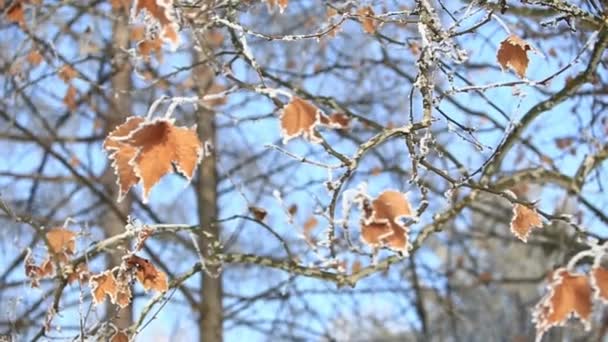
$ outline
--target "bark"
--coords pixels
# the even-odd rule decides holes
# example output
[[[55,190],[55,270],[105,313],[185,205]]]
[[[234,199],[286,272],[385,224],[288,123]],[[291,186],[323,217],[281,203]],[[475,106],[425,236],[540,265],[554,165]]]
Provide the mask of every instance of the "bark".
[[[130,115],[131,107],[130,95],[131,79],[131,68],[125,55],[121,49],[128,47],[129,39],[128,17],[121,12],[116,18],[113,29],[113,51],[112,68],[117,71],[111,79],[113,104],[112,102],[107,118],[106,134],[124,121],[126,117]],[[108,305],[106,314],[120,330],[127,328],[131,325],[133,318],[132,305],[122,309],[114,305]],[[125,222],[112,211],[107,211],[103,216],[102,223],[107,236],[112,236],[124,233],[125,229]],[[109,163],[102,179],[112,198],[117,198],[118,192],[115,175]],[[129,247],[128,242],[118,246],[109,254],[108,263],[109,268],[119,265],[125,250]],[[118,206],[123,213],[129,213],[131,206],[131,199],[128,195]]]
[[[217,217],[218,210],[217,203],[217,186],[218,178],[215,152],[205,157],[199,167],[199,177],[197,185],[199,224],[203,231],[198,240],[204,259],[208,260],[211,253],[209,246],[218,241],[220,232],[219,226],[213,223]],[[222,277],[218,270],[208,265],[209,273],[202,271],[201,288],[201,297],[199,323],[199,340],[207,342],[222,340],[223,320],[222,293]],[[204,141],[209,141],[214,147],[216,140],[216,130],[213,112],[200,106],[196,114],[199,137]],[[194,78],[196,83],[198,95],[203,96],[214,82],[214,73],[209,67],[200,66],[194,70]],[[195,53],[195,58],[200,59],[205,57],[201,54]]]

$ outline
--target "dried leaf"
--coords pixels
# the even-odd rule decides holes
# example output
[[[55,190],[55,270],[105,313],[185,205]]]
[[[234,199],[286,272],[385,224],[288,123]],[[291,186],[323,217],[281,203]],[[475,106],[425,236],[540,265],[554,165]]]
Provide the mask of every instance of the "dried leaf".
[[[302,135],[306,139],[312,142],[320,142],[319,138],[315,135],[314,128],[320,123],[322,112],[316,107],[307,101],[294,96],[290,102],[284,107],[280,116],[283,141],[285,143],[292,139]]]
[[[531,45],[517,36],[511,35],[502,41],[497,53],[497,59],[503,69],[510,68],[521,78],[524,77],[528,66],[529,60],[527,53],[528,51],[533,50]]]
[[[81,281],[80,282],[80,283],[84,283],[88,281],[90,275],[89,270],[86,264],[84,263],[79,263],[76,267],[75,269],[70,272],[67,273],[67,280],[69,284],[71,284],[77,280]]]
[[[287,0],[263,0],[266,2],[269,11],[273,11],[275,6],[277,6],[280,8],[280,12],[283,13],[287,6],[289,1]]]
[[[41,266],[38,266],[34,260],[31,249],[28,248],[26,251],[26,255],[24,259],[25,272],[26,276],[30,279],[32,288],[36,288],[39,287],[39,282],[42,278],[49,277],[53,276],[54,272],[54,267],[49,257],[43,262]]]
[[[66,83],[68,83],[73,79],[78,76],[78,72],[73,68],[69,65],[64,65],[58,72],[58,76]]]
[[[34,67],[39,65],[43,60],[43,57],[41,53],[37,50],[33,50],[29,52],[26,58],[29,64]]]
[[[168,288],[168,284],[166,276],[164,272],[160,271],[146,259],[134,255],[132,255],[125,259],[129,268],[134,270],[137,280],[143,285],[145,292],[151,289],[160,292],[165,292]]]
[[[376,32],[377,24],[374,18],[373,18],[375,14],[372,8],[373,7],[368,6],[367,7],[363,7],[358,10],[357,13],[361,18],[360,19],[362,23],[362,26],[365,32],[369,34],[373,34]]]
[[[516,203],[513,207],[513,216],[510,225],[511,232],[523,242],[527,242],[527,239],[532,229],[537,228],[542,228],[542,220],[540,216],[535,209],[530,209],[525,206]]]
[[[553,326],[561,326],[571,317],[578,317],[588,330],[590,327],[590,319],[592,311],[592,289],[588,276],[581,274],[571,273],[563,267],[553,272],[553,278],[551,282],[547,287],[548,291],[535,308],[533,312],[533,321],[536,325],[537,333],[540,337]]]
[[[76,99],[77,95],[77,91],[75,87],[71,85],[70,85],[67,90],[65,95],[63,99],[63,103],[67,106],[68,109],[74,111],[77,107],[77,103]]]
[[[149,61],[150,56],[153,52],[160,63],[162,60],[162,40],[158,39],[153,39],[151,40],[144,40],[140,41],[137,45],[137,49],[139,53],[143,56],[146,61]]]
[[[249,206],[248,208],[250,213],[252,213],[256,220],[261,221],[263,221],[267,215],[267,211],[264,209],[260,207],[253,206]]]
[[[308,236],[313,229],[318,225],[318,220],[313,216],[310,217],[310,218],[306,220],[303,226],[304,234]]]
[[[377,198],[373,200],[370,207],[364,208],[365,212],[361,224],[361,239],[367,244],[375,248],[382,246],[386,246],[394,250],[407,254],[409,245],[408,236],[409,228],[401,223],[402,218],[412,217],[413,212],[410,204],[405,194],[398,191],[388,190],[380,194]]]
[[[76,243],[75,241],[76,233],[67,229],[63,228],[55,228],[50,230],[46,234],[46,236],[50,253],[57,255],[64,253],[71,255],[75,254]]]
[[[128,330],[122,330],[118,331],[118,329],[110,338],[109,342],[129,342],[129,337],[127,331]]]
[[[173,171],[173,164],[177,171],[190,181],[194,175],[195,170],[203,155],[203,146],[197,135],[196,126],[188,128],[174,126],[173,120],[167,119],[157,119],[151,122],[145,122],[129,134],[125,142],[138,150],[135,156],[128,164],[132,166],[135,174],[143,186],[143,201],[146,202],[152,187],[166,174]]]
[[[591,275],[591,284],[595,291],[595,298],[600,299],[603,303],[608,303],[608,269],[600,266],[592,268],[590,273]]]
[[[175,48],[179,45],[180,41],[178,33],[179,27],[173,6],[173,0],[135,0],[133,4],[135,16],[143,15],[145,17],[150,18],[160,26],[160,31],[159,38],[163,41],[171,44]]]
[[[117,182],[119,189],[118,202],[120,202],[132,187],[140,181],[133,168],[129,163],[137,154],[137,148],[131,146],[119,139],[124,139],[142,123],[144,122],[144,118],[132,116],[128,118],[124,123],[116,127],[105,139],[103,145],[104,149],[110,152],[109,158],[112,160],[112,166],[117,177]]]
[[[7,18],[9,22],[18,23],[21,27],[25,27],[25,18],[24,13],[23,0],[16,0],[8,9],[6,13],[7,14]]]
[[[186,128],[173,126],[173,120],[159,119],[149,122],[137,117],[130,117],[121,125],[116,128],[104,141],[104,148],[111,152],[109,158],[113,160],[112,165],[115,171],[120,191],[119,202],[132,186],[139,182],[143,183],[144,195],[143,199],[146,203],[151,189],[165,174],[173,171],[173,164],[179,173],[186,177],[190,181],[203,154],[203,148],[196,132],[196,127]]]
[[[112,270],[108,270],[98,275],[91,276],[89,280],[93,301],[94,304],[97,305],[103,302],[107,294],[113,303],[115,303],[118,292],[118,284],[114,275],[111,271]]]

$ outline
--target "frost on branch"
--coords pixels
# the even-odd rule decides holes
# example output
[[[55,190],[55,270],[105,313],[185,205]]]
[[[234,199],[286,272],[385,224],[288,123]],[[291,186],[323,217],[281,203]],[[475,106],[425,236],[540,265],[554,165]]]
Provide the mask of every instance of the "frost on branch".
[[[520,78],[524,79],[529,62],[527,52],[533,50],[531,45],[517,36],[511,35],[502,41],[497,52],[497,59],[503,69],[511,68]]]
[[[408,236],[409,228],[400,221],[404,218],[409,218],[413,216],[413,212],[410,204],[405,194],[398,191],[390,190],[386,190],[370,203],[362,203],[363,215],[361,221],[361,239],[367,244],[375,248],[385,246],[393,250],[398,251],[404,254],[408,254],[409,242]]]
[[[533,314],[533,321],[536,325],[538,341],[544,333],[554,326],[560,326],[566,323],[570,317],[578,317],[588,330],[590,327],[590,318],[592,311],[592,288],[588,276],[584,274],[572,273],[565,268],[561,268],[554,271],[552,275],[552,280],[548,286],[548,292],[535,307]]]
[[[173,171],[173,167],[189,181],[192,179],[195,170],[203,155],[203,146],[197,135],[195,126],[189,128],[174,126],[174,120],[161,118],[149,121],[136,117],[130,117],[125,122],[110,133],[104,142],[104,147],[109,153],[109,157],[116,174],[119,187],[119,194],[118,201],[121,201],[132,186],[140,182],[143,187],[143,201],[147,202],[151,189],[165,175]]]
[[[527,242],[527,239],[532,229],[537,228],[542,228],[542,221],[541,217],[535,209],[530,209],[525,206],[516,203],[513,207],[513,216],[510,224],[510,228],[511,232],[523,242]]]

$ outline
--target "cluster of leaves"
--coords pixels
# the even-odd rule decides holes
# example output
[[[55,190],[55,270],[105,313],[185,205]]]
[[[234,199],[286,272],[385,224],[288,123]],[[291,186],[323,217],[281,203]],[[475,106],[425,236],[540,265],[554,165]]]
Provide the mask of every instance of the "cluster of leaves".
[[[96,274],[91,273],[85,262],[77,262],[76,256],[76,233],[66,228],[52,228],[45,235],[48,254],[40,264],[36,263],[32,255],[32,251],[28,249],[25,261],[25,274],[30,279],[32,287],[38,287],[41,279],[58,276],[70,284],[78,280],[83,284],[89,283],[94,304],[102,304],[108,295],[111,302],[121,307],[127,307],[132,301],[131,285],[135,279],[141,284],[145,291],[153,290],[159,292],[165,292],[168,288],[168,283],[166,275],[147,260],[135,254],[142,249],[147,238],[151,235],[151,231],[144,227],[138,233],[136,246],[132,251],[125,254],[120,265]]]
[[[536,325],[538,341],[553,326],[563,326],[572,317],[578,317],[588,331],[591,327],[591,316],[593,312],[594,301],[604,304],[608,302],[608,269],[600,265],[605,256],[608,245],[603,245],[592,245],[589,250],[585,250],[574,256],[566,267],[561,267],[551,272],[548,278],[547,292],[535,307],[533,313],[533,321]],[[586,256],[594,257],[593,265],[588,273],[577,272],[575,268],[577,261]]]

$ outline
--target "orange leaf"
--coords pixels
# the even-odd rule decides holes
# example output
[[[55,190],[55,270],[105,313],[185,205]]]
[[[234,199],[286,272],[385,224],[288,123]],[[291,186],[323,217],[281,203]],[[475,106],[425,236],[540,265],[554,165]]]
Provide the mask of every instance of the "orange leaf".
[[[18,23],[21,27],[25,27],[25,21],[23,3],[22,5],[23,0],[16,0],[8,9],[6,13],[7,13],[7,18],[9,22]]]
[[[112,166],[117,177],[117,182],[119,189],[118,202],[120,202],[128,192],[132,186],[138,183],[140,179],[138,178],[129,162],[136,156],[137,150],[119,139],[125,138],[141,124],[144,122],[144,118],[133,116],[128,118],[124,123],[116,127],[108,136],[104,141],[103,148],[110,152],[109,158],[112,160]]]
[[[595,291],[595,297],[599,299],[604,302],[608,302],[608,269],[601,267],[596,267],[592,268],[591,273],[591,283]]]
[[[174,47],[179,45],[180,40],[177,31],[179,27],[177,20],[173,12],[173,0],[135,0],[133,5],[135,9],[135,15],[146,14],[157,22],[161,28],[160,36],[161,40],[171,43]]]
[[[58,75],[66,84],[74,78],[78,76],[78,72],[69,65],[65,65],[58,71]]]
[[[373,7],[368,6],[366,7],[360,8],[357,12],[357,13],[361,18],[362,25],[365,32],[369,34],[373,34],[376,32],[377,24],[374,18],[373,17],[375,14],[372,8]]]
[[[113,303],[114,301],[115,303],[118,292],[118,285],[113,273],[109,270],[94,276],[91,276],[89,281],[94,305],[97,305],[103,302],[107,294]]]
[[[510,68],[521,78],[524,77],[529,63],[529,59],[527,55],[527,51],[533,50],[531,45],[517,36],[511,35],[502,41],[497,52],[497,59],[503,69]]]
[[[71,110],[75,110],[77,106],[76,98],[77,96],[77,91],[75,87],[71,85],[70,85],[67,90],[65,95],[63,99],[63,103]]]
[[[76,233],[67,229],[61,228],[55,228],[50,230],[46,233],[46,237],[48,241],[48,246],[52,254],[58,254],[65,253],[71,255],[75,254],[75,241]]]
[[[320,123],[322,112],[316,107],[309,102],[294,96],[290,102],[284,107],[280,116],[283,140],[285,143],[290,140],[301,135],[305,138],[312,142],[319,142],[319,139],[315,135],[314,129],[316,125]]]
[[[590,320],[592,309],[592,288],[590,284],[589,279],[586,275],[572,273],[563,268],[561,268],[553,272],[553,279],[548,286],[548,292],[535,307],[533,313],[533,321],[536,325],[537,333],[541,336],[553,326],[559,326],[565,324],[570,317],[578,317],[582,322],[586,328],[590,328]]]
[[[137,48],[139,52],[144,58],[144,60],[148,61],[151,54],[155,53],[156,57],[160,62],[162,59],[162,41],[159,39],[153,39],[151,40],[142,40],[137,44]]]
[[[160,292],[165,292],[168,288],[168,284],[166,276],[164,272],[160,271],[146,259],[134,255],[130,255],[126,260],[128,267],[135,270],[136,279],[143,285],[145,292],[151,289]]]
[[[116,128],[104,141],[104,148],[112,152],[109,157],[113,161],[112,165],[118,177],[117,181],[120,189],[119,202],[134,184],[140,181],[143,185],[144,195],[143,199],[146,203],[151,189],[164,175],[172,171],[174,165],[179,173],[186,177],[190,181],[203,154],[203,148],[196,131],[196,127],[188,128],[173,126],[173,120],[165,119],[159,119],[149,122],[137,117],[130,117],[121,125]]]
[[[69,284],[71,284],[75,281],[78,280],[82,283],[83,283],[89,280],[89,271],[87,265],[83,263],[79,263],[74,270],[73,270],[67,274],[67,280]]]
[[[195,170],[203,155],[203,146],[197,135],[196,127],[187,128],[174,126],[173,120],[165,119],[158,119],[151,122],[144,122],[130,134],[126,142],[137,150],[136,156],[129,162],[137,176],[143,184],[143,199],[146,203],[152,187],[166,174],[172,171],[174,165],[179,173],[190,181],[194,175]]]
[[[533,228],[542,228],[542,220],[540,216],[535,209],[530,209],[525,206],[516,203],[513,207],[513,217],[511,221],[510,226],[511,232],[523,242],[527,242],[527,239],[530,233]]]
[[[29,52],[26,58],[29,64],[35,67],[36,66],[37,66],[42,62],[43,58],[42,54],[38,51],[37,50],[33,50]]]
[[[116,331],[110,338],[109,342],[129,342],[129,337],[126,330],[121,330],[123,331]]]
[[[310,218],[306,220],[303,226],[304,233],[306,236],[310,235],[310,233],[318,224],[318,220],[313,216],[310,217]]]
[[[386,190],[373,200],[370,207],[364,208],[365,212],[361,224],[361,239],[367,244],[375,248],[384,245],[394,250],[407,254],[409,245],[408,236],[409,228],[401,223],[400,220],[407,217],[412,217],[413,212],[410,204],[405,194],[398,191],[390,190]]]

